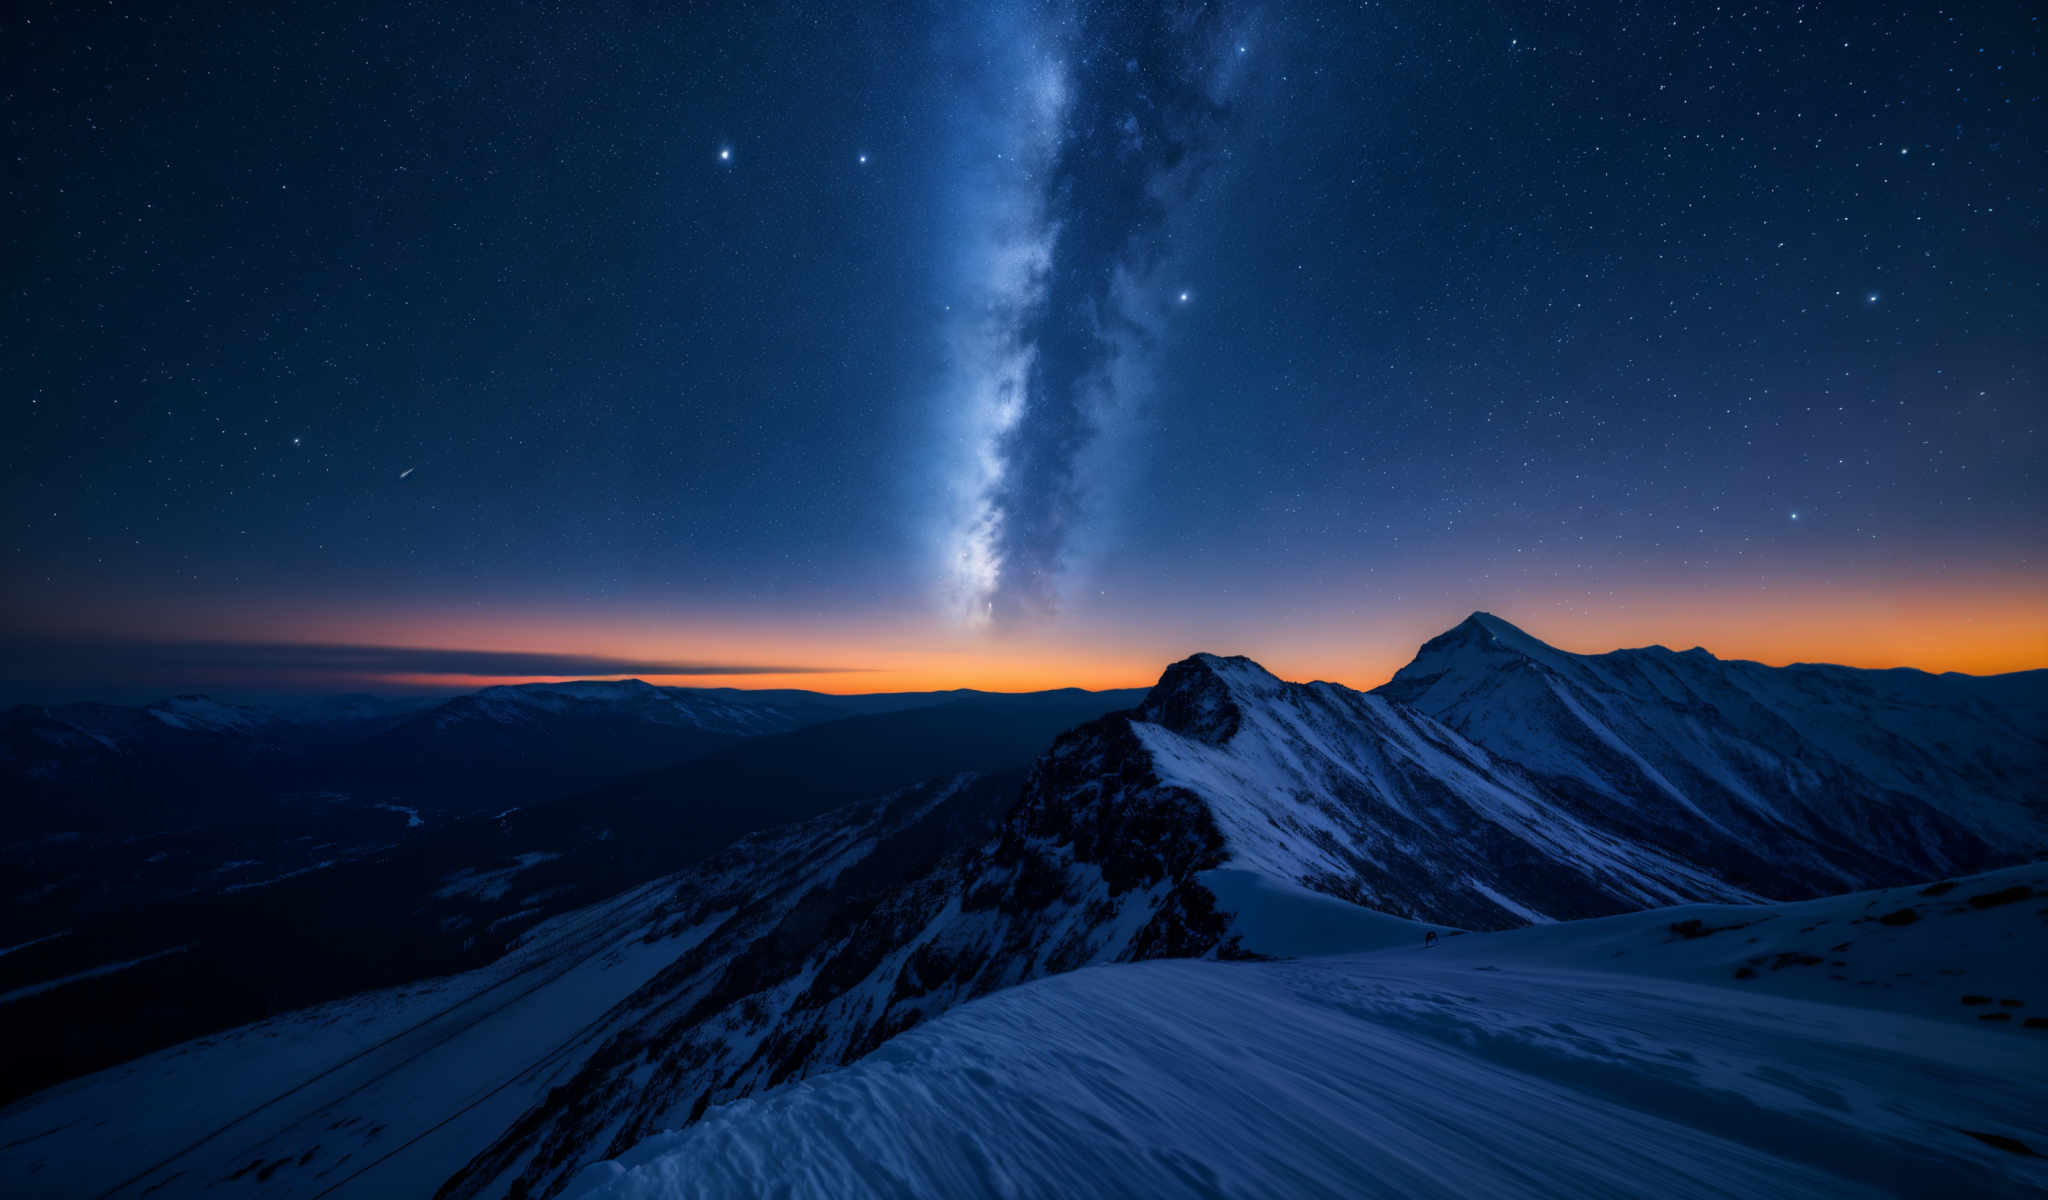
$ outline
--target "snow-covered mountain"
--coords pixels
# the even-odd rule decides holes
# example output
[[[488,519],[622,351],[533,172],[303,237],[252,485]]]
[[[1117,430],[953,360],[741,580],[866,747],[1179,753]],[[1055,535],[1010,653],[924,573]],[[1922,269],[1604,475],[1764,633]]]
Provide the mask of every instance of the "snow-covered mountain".
[[[1164,957],[1240,957],[1259,954],[1247,911],[1308,890],[1439,925],[1489,929],[1704,899],[1756,900],[1755,892],[1728,877],[1726,863],[1772,865],[1770,847],[1745,855],[1712,841],[1716,855],[1692,859],[1631,836],[1630,830],[1400,701],[1327,684],[1285,684],[1246,659],[1198,655],[1169,668],[1138,708],[1084,725],[1059,739],[1034,770],[1019,803],[985,846],[956,855],[910,885],[806,918],[722,967],[706,990],[648,987],[626,1003],[644,1015],[445,1189],[447,1196],[494,1195],[507,1186],[549,1194],[600,1145],[615,1153],[653,1132],[692,1121],[707,1109],[858,1059],[885,1040],[969,999],[1086,965]],[[1283,899],[1284,916],[1259,923],[1295,937],[1306,907]],[[1860,869],[1881,879],[1910,867],[1873,852]],[[1810,895],[1815,889],[1796,878],[1778,888]]]
[[[1932,877],[2048,849],[2048,670],[1985,678],[1806,664],[1780,668],[1655,647],[1584,656],[1555,649],[1492,615],[1479,613],[1432,641],[1377,694],[1430,715],[1484,748],[1516,763],[1575,809],[1626,838],[1705,865],[1742,886],[1781,898]]]
[[[128,814],[137,807],[160,809],[152,829],[181,820],[179,798],[164,792],[210,776],[214,790],[241,791],[255,775],[266,788],[338,788],[365,775],[384,787],[406,787],[409,773],[459,771],[538,772],[585,782],[670,765],[748,738],[797,730],[829,720],[944,704],[973,693],[947,692],[838,696],[803,691],[676,688],[625,680],[496,686],[453,697],[309,696],[246,705],[190,693],[136,706],[95,703],[17,706],[0,711],[0,777],[25,794],[59,796],[85,820],[68,828],[91,828],[95,808],[117,817],[122,833],[136,833]]]
[[[168,1070],[257,1074],[231,1096],[305,1095],[257,1121],[222,1107],[190,1125],[236,1131],[181,1152],[172,1134],[130,1172],[160,1195],[230,1183],[278,1194],[413,1192],[437,1182],[444,1197],[559,1194],[584,1167],[739,1102],[846,1065],[962,1004],[1079,968],[1160,958],[1240,960],[1418,943],[1423,928],[1496,930],[1701,901],[1741,904],[1942,875],[2024,856],[2040,795],[2038,682],[2024,676],[1979,681],[1732,663],[1656,650],[1569,656],[1482,615],[1439,638],[1379,693],[1280,681],[1247,659],[1197,655],[1171,666],[1136,706],[1071,728],[1016,782],[957,776],[742,840],[716,859],[631,891],[629,904],[550,917],[498,964],[389,1001],[405,1014],[371,1021],[279,1076],[258,1049],[278,1034],[250,1032],[171,1052],[61,1087],[5,1114],[4,1141],[62,1124],[55,1099],[83,1110],[150,1093]],[[714,773],[723,807],[794,759],[771,737],[746,743],[767,757],[658,773],[528,827],[507,875],[434,876],[436,887],[495,887],[509,905],[562,869],[545,843],[567,829],[606,848],[621,813],[674,809],[669,790]],[[902,732],[968,746],[1008,709],[987,706],[920,709]],[[1715,962],[1731,982],[1806,963],[1804,949],[1773,950],[1783,926],[1745,933],[1745,962]],[[1697,909],[1655,927],[1666,942],[1701,943],[1733,928],[1719,910]],[[865,778],[871,729],[818,726],[848,778]],[[525,962],[549,963],[475,1021],[447,1017]],[[68,1179],[67,1139],[29,1139],[0,1155]],[[1699,1162],[1729,1171],[1758,1135],[1714,1126]],[[1243,1003],[1204,986],[1113,1000],[1122,1006]],[[597,977],[565,949],[580,939],[632,969]],[[1592,959],[1537,929],[1507,934],[1582,966]],[[1713,1001],[1692,996],[1639,1018],[1697,1022]],[[1440,1069],[1415,1050],[1361,1049],[1415,1073]],[[1276,1035],[1246,1040],[1309,1066],[1313,1049]],[[1574,1180],[1591,1187],[1633,1163],[1592,1158]],[[374,1039],[415,1027],[449,1031],[420,1045]],[[1273,1001],[1313,1029],[1329,1023],[1281,993]],[[521,1051],[506,1059],[468,1038],[472,1026]],[[321,1081],[367,1071],[361,1085],[331,1096]],[[1601,942],[1602,952],[1657,958],[1643,945]],[[326,1030],[353,1019],[334,1008],[306,1027]],[[1565,990],[1586,1003],[1609,1003],[1612,989]],[[1351,980],[1331,1007],[1369,1003]],[[1835,1157],[1804,1181],[1826,1191]],[[1395,1004],[1390,1023],[1433,1020]],[[658,839],[636,836],[634,853],[656,855]],[[1023,1161],[1015,1178],[1052,1185]],[[1122,1033],[1157,1038],[1142,1021]]]
[[[436,764],[502,773],[510,779],[559,778],[588,782],[676,764],[749,738],[789,732],[840,717],[945,702],[949,693],[851,698],[804,692],[660,687],[636,679],[494,686],[459,696],[419,713],[365,743],[355,751],[412,772]]]
[[[1332,684],[1285,684],[1248,659],[1198,655],[1171,667],[1128,725],[1139,754],[1163,785],[1196,797],[1222,837],[1230,865],[1332,894],[1377,910],[1465,928],[1489,928],[1613,912],[1706,897],[1743,898],[1745,891],[1695,864],[1644,846],[1574,811],[1511,762],[1491,754],[1430,718],[1395,701]]]
[[[803,692],[750,692],[734,689],[702,689],[654,686],[638,679],[493,686],[453,698],[417,716],[417,723],[442,732],[477,726],[533,729],[559,720],[598,721],[619,725],[642,725],[741,736],[783,732],[864,709],[846,698]],[[940,701],[946,693],[933,693],[928,696],[902,697],[904,707]]]

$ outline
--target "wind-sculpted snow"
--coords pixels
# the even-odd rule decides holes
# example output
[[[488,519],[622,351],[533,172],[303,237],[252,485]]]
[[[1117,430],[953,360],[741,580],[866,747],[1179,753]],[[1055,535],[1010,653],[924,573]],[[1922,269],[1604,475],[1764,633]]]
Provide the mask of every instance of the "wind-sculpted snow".
[[[1677,653],[1658,647],[1585,656],[1560,651],[1487,614],[1477,614],[1432,642],[1378,694],[1429,714],[1483,747],[1517,764],[1590,815],[1628,838],[1712,867],[1725,878],[1770,895],[1787,897],[1931,877],[2018,858],[2048,846],[2048,671],[1985,678],[1807,665],[1782,668],[1719,660],[1702,649]]]
[[[570,1193],[591,1200],[767,1195],[1434,1197],[2040,1195],[2048,1173],[2048,1031],[1946,1018],[1973,977],[1935,975],[1945,963],[1987,964],[2016,933],[2037,950],[2044,941],[2038,899],[1992,911],[1966,899],[2048,885],[2048,870],[1953,884],[1940,938],[1911,943],[1876,918],[1906,898],[1872,895],[1727,912],[1783,927],[1771,940],[1809,936],[1870,940],[1865,966],[1888,979],[1917,972],[1947,984],[1895,1005],[1883,987],[1841,986],[1818,1002],[1731,976],[1722,961],[1738,934],[1699,935],[1666,912],[1452,939],[1445,945],[1285,963],[1155,963],[1073,973],[973,1002],[839,1073],[726,1106],[584,1175]],[[2045,956],[2034,955],[1994,988],[2009,1003],[2041,1004]]]

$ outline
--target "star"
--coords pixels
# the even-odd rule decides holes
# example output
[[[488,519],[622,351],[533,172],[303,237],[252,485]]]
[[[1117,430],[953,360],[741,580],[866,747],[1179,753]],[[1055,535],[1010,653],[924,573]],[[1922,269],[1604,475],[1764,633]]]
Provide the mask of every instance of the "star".
[[[728,147],[721,147],[718,152],[718,158],[723,163],[730,163],[732,156],[732,150]]]
[[[868,156],[865,152],[858,155],[858,160],[859,164],[864,165],[868,163]]]
[[[1178,302],[1184,304],[1188,303],[1191,298],[1191,293],[1185,290],[1178,293]]]
[[[1880,296],[1879,292],[1872,291],[1866,295],[1866,303],[1873,305],[1879,302]]]

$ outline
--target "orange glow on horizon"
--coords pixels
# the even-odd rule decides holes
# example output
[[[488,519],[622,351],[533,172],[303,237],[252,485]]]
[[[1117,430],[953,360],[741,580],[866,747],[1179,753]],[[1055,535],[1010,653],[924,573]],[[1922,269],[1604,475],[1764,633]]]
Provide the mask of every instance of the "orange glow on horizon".
[[[2031,591],[1961,599],[1930,594],[1867,594],[1857,597],[1779,595],[1769,608],[1698,597],[1593,610],[1501,611],[1495,613],[1559,648],[1584,654],[1657,644],[1679,651],[1699,644],[1723,659],[1748,659],[1776,666],[1799,662],[1987,674],[2048,667],[2048,603]],[[1092,690],[1151,686],[1168,663],[1200,650],[1248,654],[1285,679],[1326,679],[1358,688],[1375,687],[1412,659],[1419,645],[1464,617],[1460,611],[1430,622],[1375,623],[1374,628],[1293,628],[1263,645],[1216,631],[1148,632],[1142,640],[1089,635],[1071,640],[979,638],[941,648],[884,638],[837,648],[830,658],[872,664],[794,673],[711,675],[614,675],[595,678],[638,678],[662,686],[799,689],[839,694],[970,689],[1015,692],[1075,686]],[[413,676],[386,677],[381,682],[404,687],[479,688],[496,684],[563,681],[566,677]],[[769,660],[801,661],[820,646],[783,645]],[[728,648],[728,662],[760,648]]]
[[[2000,573],[1901,579],[1902,571],[1750,584],[1704,578],[1699,586],[1588,578],[1564,583],[1518,586],[1325,579],[1312,591],[1275,581],[1271,592],[1240,592],[1229,600],[1163,584],[1154,595],[1124,598],[1129,610],[1073,613],[1032,628],[981,633],[948,625],[930,614],[681,613],[607,607],[484,609],[473,604],[353,605],[339,600],[318,609],[255,595],[199,612],[154,611],[157,628],[129,633],[157,638],[576,655],[620,664],[704,664],[704,673],[602,671],[574,678],[641,678],[659,685],[808,690],[840,694],[969,688],[1003,693],[1075,686],[1092,690],[1151,686],[1166,665],[1196,651],[1249,655],[1283,678],[1375,687],[1412,659],[1421,644],[1482,608],[1567,651],[1590,653],[1655,644],[1778,665],[1801,661],[1988,674],[2048,667],[2048,574],[2024,564]],[[296,687],[468,689],[569,677],[414,673],[294,680]]]

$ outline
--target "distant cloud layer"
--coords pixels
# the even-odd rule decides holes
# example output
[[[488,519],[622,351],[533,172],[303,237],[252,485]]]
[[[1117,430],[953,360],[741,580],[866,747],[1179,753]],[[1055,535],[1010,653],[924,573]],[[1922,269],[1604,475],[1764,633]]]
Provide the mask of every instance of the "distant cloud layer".
[[[175,685],[184,681],[229,684],[248,687],[337,684],[371,685],[398,677],[439,676],[480,678],[585,677],[629,675],[672,676],[734,676],[841,673],[849,668],[796,665],[607,657],[587,654],[339,644],[166,641],[70,638],[18,638],[0,642],[0,677],[11,683],[65,684],[85,689],[101,683]]]

